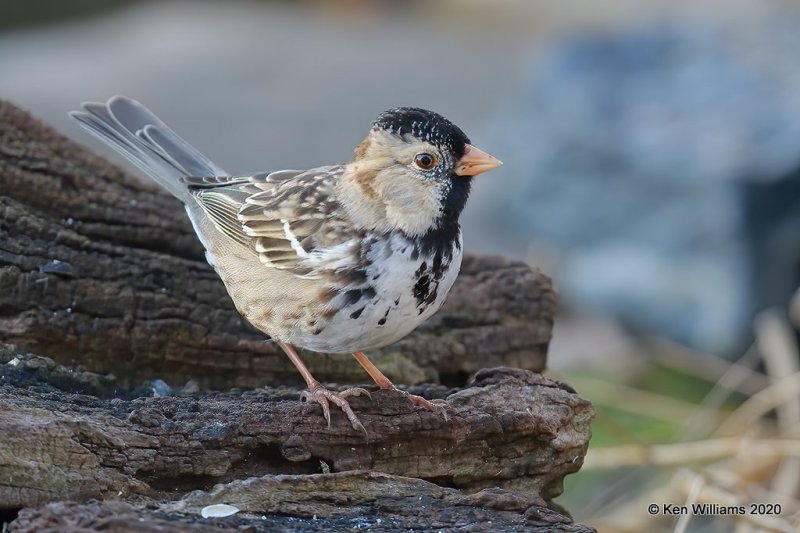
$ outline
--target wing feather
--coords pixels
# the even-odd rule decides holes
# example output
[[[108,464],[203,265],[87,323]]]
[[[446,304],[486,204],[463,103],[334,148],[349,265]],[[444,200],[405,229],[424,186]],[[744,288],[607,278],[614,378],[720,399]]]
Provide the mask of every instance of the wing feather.
[[[226,194],[212,190],[203,190],[195,196],[206,213],[214,223],[218,230],[230,238],[245,246],[250,247],[249,237],[242,232],[242,228],[236,217],[238,212],[239,205]]]
[[[259,174],[251,177],[190,177],[183,180],[219,231],[252,250],[263,264],[279,269],[289,270],[299,276],[310,276],[322,250],[336,246],[354,238],[357,232],[342,220],[343,212],[335,197],[333,186],[343,170],[342,166],[320,168],[305,172],[295,171],[283,171]]]

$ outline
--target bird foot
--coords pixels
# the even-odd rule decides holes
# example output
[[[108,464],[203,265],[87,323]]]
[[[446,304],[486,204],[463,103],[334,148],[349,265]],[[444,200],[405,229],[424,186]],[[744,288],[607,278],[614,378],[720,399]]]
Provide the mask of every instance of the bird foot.
[[[333,403],[341,409],[347,417],[354,429],[361,431],[366,435],[367,431],[361,423],[346,400],[349,397],[366,395],[371,398],[370,394],[367,390],[360,388],[352,388],[339,392],[332,391],[327,389],[320,384],[316,385],[301,393],[301,399],[310,402],[318,403],[322,408],[329,429],[331,425],[330,403]]]
[[[449,404],[444,400],[440,399],[428,400],[420,396],[411,394],[396,388],[393,389],[405,395],[412,404],[419,406],[431,411],[440,413],[444,418],[445,422],[449,421],[448,415],[446,409]]]

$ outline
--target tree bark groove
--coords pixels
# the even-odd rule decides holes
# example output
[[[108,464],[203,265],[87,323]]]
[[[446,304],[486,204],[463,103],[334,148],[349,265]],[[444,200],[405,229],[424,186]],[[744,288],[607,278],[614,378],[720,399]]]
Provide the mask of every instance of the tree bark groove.
[[[7,345],[0,347],[0,509],[13,510],[28,508],[13,525],[20,531],[35,531],[55,509],[99,520],[121,500],[132,520],[156,518],[153,509],[175,521],[197,518],[203,507],[221,502],[238,507],[245,517],[268,514],[333,520],[326,525],[362,518],[394,517],[401,529],[450,520],[448,527],[458,527],[494,516],[522,529],[542,525],[566,531],[580,530],[553,507],[551,499],[561,493],[563,477],[579,469],[588,446],[592,407],[568,386],[523,369],[500,368],[478,371],[469,387],[447,394],[448,418],[412,406],[400,392],[374,391],[371,398],[354,398],[352,404],[368,434],[354,430],[341,413],[335,411],[328,428],[318,405],[298,402],[296,390],[283,388],[159,397],[119,394],[110,378],[66,367]],[[60,501],[88,502],[95,498],[107,503],[84,506],[48,505]],[[421,498],[425,500],[425,515],[416,508]]]

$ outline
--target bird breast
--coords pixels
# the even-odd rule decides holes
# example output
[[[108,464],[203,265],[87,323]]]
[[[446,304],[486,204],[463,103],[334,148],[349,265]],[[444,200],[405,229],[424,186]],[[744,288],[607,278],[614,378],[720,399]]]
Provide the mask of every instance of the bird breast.
[[[460,270],[462,255],[462,242],[460,233],[450,246],[427,251],[422,250],[419,243],[397,232],[381,239],[369,238],[362,245],[365,251],[359,268],[364,270],[355,277],[352,272],[339,272],[340,278],[353,280],[347,284],[340,286],[329,304],[330,311],[324,320],[317,323],[314,328],[300,328],[290,334],[289,342],[313,351],[338,352],[343,353],[368,350],[385,346],[405,337],[441,307]]]

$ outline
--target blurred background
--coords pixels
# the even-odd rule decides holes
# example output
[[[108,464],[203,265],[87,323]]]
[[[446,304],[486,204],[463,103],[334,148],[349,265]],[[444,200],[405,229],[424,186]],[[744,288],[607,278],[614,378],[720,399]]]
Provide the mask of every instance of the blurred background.
[[[68,109],[121,92],[144,102],[195,145],[232,173],[315,166],[348,159],[378,111],[410,104],[437,110],[461,126],[477,145],[498,156],[506,165],[477,181],[463,220],[467,250],[514,256],[539,267],[555,279],[562,301],[549,360],[552,374],[570,383],[598,409],[591,450],[582,472],[569,478],[561,503],[580,521],[608,531],[796,531],[800,526],[800,368],[797,346],[800,300],[794,298],[800,273],[800,2],[737,0],[579,0],[303,1],[212,1],[37,0],[0,5],[0,97],[12,100],[93,149],[102,150],[66,118]],[[781,504],[781,514],[720,518],[650,516],[646,504],[657,503]]]

